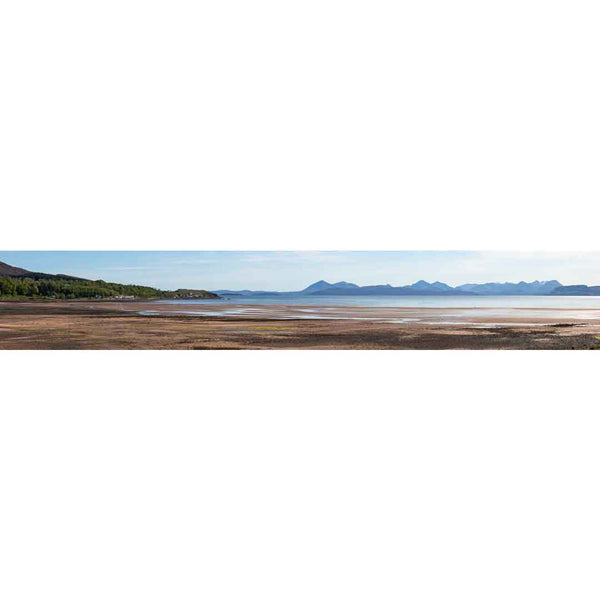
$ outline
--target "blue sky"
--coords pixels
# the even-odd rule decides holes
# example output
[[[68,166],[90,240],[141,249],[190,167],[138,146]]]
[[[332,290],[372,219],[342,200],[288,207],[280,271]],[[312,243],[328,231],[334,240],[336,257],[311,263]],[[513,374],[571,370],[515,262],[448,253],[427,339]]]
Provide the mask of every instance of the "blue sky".
[[[69,251],[0,251],[0,261],[32,270],[53,273],[64,273],[94,279],[150,285],[166,289],[182,287],[209,289],[253,289],[298,290],[321,278],[333,282],[341,280],[351,281],[360,285],[378,284],[405,285],[420,279],[431,281],[439,280],[452,285],[493,281],[508,281],[557,279],[564,284],[600,285],[600,252],[532,252],[408,251],[392,252],[368,251],[312,252],[202,251],[198,252],[176,251],[105,251],[91,252]]]

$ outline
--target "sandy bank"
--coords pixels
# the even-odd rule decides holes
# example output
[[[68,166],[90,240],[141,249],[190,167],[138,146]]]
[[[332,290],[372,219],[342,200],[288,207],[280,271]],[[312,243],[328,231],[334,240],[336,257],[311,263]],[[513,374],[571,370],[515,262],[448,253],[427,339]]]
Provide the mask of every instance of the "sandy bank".
[[[587,349],[600,347],[600,319],[585,319],[567,309],[545,313],[534,317],[526,312],[505,317],[495,316],[491,326],[489,314],[482,314],[476,309],[465,309],[458,322],[446,309],[371,309],[332,307],[331,318],[311,318],[310,314],[297,318],[293,312],[302,307],[265,307],[250,313],[223,315],[216,312],[226,307],[234,310],[236,305],[214,305],[215,316],[182,314],[181,307],[150,302],[104,303],[84,302],[0,302],[0,349]]]

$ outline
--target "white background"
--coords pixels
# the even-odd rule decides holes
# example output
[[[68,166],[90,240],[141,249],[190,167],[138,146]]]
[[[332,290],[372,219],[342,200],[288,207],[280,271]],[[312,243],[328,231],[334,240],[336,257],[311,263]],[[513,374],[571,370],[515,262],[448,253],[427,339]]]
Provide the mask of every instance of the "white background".
[[[3,2],[0,7],[0,240],[1,249],[238,249],[291,250],[412,249],[598,250],[599,12],[594,2],[144,2]],[[594,353],[453,352],[83,353],[0,353],[0,596],[10,599],[299,598],[598,598],[599,410],[595,401],[597,358]]]

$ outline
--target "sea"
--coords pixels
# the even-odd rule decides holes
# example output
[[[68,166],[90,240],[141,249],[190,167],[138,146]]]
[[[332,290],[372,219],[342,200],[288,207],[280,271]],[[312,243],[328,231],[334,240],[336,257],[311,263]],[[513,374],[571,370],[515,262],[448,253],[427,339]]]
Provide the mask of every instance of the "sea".
[[[366,296],[308,296],[225,296],[217,300],[160,300],[157,304],[169,305],[169,312],[207,317],[290,319],[341,319],[372,320],[399,323],[415,323],[424,322],[445,325],[463,325],[476,322],[478,326],[499,326],[507,319],[521,325],[534,325],[542,320],[549,323],[558,321],[600,321],[600,296]],[[155,308],[141,313],[147,315],[161,314],[155,303]]]
[[[207,305],[214,306],[220,304],[227,305],[276,306],[322,306],[422,308],[516,308],[565,309],[600,309],[600,296],[326,296],[322,295],[314,296],[226,296],[218,300],[161,300],[160,303],[194,305]]]

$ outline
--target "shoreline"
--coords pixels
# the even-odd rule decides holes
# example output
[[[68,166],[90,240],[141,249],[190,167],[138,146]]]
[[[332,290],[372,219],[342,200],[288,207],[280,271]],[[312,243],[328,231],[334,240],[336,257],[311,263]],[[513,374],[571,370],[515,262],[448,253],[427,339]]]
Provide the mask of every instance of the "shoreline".
[[[517,313],[508,318],[483,314],[487,309],[469,307],[464,309],[355,307],[321,307],[327,315],[324,319],[309,312],[298,318],[297,311],[302,309],[317,310],[316,306],[256,305],[238,305],[234,304],[202,305],[201,315],[182,311],[182,303],[173,304],[157,301],[50,301],[0,302],[0,349],[593,349],[600,348],[600,308],[593,318],[581,318],[582,309],[534,309],[547,315],[534,317],[526,313],[532,309],[511,309]],[[460,321],[448,320],[448,314],[458,310],[468,312]],[[224,309],[236,311],[241,308],[248,312],[224,315],[218,313]],[[192,313],[198,312],[196,303],[193,307]]]

